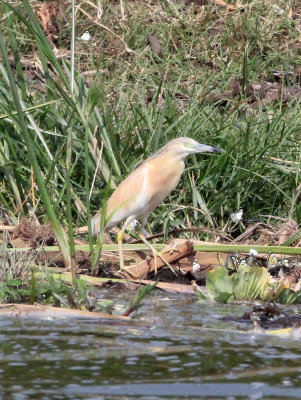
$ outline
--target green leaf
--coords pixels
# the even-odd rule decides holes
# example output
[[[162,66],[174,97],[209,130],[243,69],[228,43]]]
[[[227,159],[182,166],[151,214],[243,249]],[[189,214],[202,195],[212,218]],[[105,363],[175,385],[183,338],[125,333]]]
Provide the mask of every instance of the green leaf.
[[[148,284],[149,285],[146,285],[140,289],[138,291],[135,297],[132,301],[131,304],[131,308],[133,308],[137,309],[140,305],[142,301],[150,292],[154,290],[157,285],[158,282],[157,282],[152,285]]]
[[[22,281],[19,279],[10,279],[6,281],[6,285],[9,286],[18,287],[22,285]]]
[[[301,304],[301,290],[295,292],[292,290],[288,288],[285,288],[282,292],[277,300],[279,303],[284,304]]]
[[[198,287],[196,290],[195,288],[195,292],[194,292],[199,301],[208,301],[209,299],[204,290],[201,290],[204,288]]]
[[[236,300],[248,300],[252,301],[256,299],[263,299],[267,289],[270,276],[266,268],[251,267],[240,265],[238,268],[237,272],[234,276],[236,280],[236,284],[234,290]]]
[[[223,302],[227,302],[230,298],[234,291],[234,279],[228,275],[227,269],[223,267],[219,267],[215,269],[210,271],[206,275],[206,286],[209,295],[213,300]]]
[[[111,313],[112,307],[114,306],[114,302],[111,300],[107,299],[103,299],[102,301],[96,303],[96,311],[102,312]]]

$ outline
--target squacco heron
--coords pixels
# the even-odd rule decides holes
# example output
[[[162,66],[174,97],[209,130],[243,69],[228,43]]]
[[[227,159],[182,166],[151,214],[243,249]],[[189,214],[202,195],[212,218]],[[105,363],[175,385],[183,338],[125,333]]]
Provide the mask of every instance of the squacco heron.
[[[221,153],[225,151],[215,147],[201,144],[190,138],[180,137],[169,142],[141,164],[119,185],[108,200],[106,214],[109,219],[105,227],[106,231],[119,224],[125,220],[122,228],[117,237],[119,246],[120,268],[124,270],[124,265],[122,247],[122,239],[124,231],[135,218],[141,220],[141,230],[144,235],[147,234],[145,227],[146,222],[149,215],[171,192],[177,185],[184,170],[185,165],[184,160],[186,156],[196,153],[210,152]],[[92,231],[94,235],[98,233],[100,229],[101,209],[92,219]],[[149,245],[153,253],[154,257],[158,256],[163,259],[162,255]],[[138,236],[147,244],[145,237],[142,235]]]

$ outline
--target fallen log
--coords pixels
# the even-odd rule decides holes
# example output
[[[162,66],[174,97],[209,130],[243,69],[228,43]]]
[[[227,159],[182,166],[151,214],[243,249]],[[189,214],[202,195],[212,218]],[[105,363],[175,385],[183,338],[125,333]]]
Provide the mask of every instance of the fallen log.
[[[126,273],[132,277],[137,279],[138,278],[142,279],[146,278],[148,274],[156,269],[162,268],[168,262],[169,264],[179,260],[181,258],[193,253],[193,243],[188,240],[178,239],[174,239],[169,242],[161,251],[166,262],[164,262],[161,258],[157,257],[157,261],[154,256],[146,259],[140,263],[134,266],[126,268]]]

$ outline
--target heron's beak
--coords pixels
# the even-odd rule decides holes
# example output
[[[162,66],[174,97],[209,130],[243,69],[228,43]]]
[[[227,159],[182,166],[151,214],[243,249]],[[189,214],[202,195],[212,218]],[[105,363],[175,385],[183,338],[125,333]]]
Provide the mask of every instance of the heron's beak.
[[[195,147],[195,151],[199,153],[207,152],[218,153],[223,153],[226,151],[217,147],[210,146],[202,144],[199,144]]]

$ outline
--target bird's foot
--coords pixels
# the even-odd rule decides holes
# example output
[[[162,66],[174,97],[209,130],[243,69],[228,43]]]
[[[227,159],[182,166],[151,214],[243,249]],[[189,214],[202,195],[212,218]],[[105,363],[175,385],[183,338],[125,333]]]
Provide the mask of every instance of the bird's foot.
[[[155,249],[153,249],[153,254],[155,261],[155,274],[157,274],[157,259],[159,258],[161,259],[163,263],[165,263],[174,274],[177,275],[174,270],[170,264],[165,258],[163,255],[165,252],[169,252],[169,250],[162,252],[163,251],[158,251]]]
[[[164,264],[165,264],[170,268],[172,272],[176,275],[175,271],[173,269],[169,263],[165,258],[163,254],[164,254],[164,252],[168,252],[171,250],[167,250],[163,252],[161,251],[158,251],[149,243],[148,242],[143,235],[140,234],[139,236],[142,241],[147,245],[152,252],[155,262],[154,271],[155,269],[155,274],[157,274],[158,258],[160,258]]]

